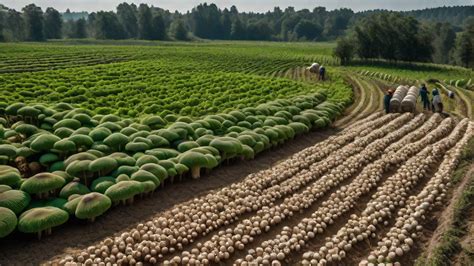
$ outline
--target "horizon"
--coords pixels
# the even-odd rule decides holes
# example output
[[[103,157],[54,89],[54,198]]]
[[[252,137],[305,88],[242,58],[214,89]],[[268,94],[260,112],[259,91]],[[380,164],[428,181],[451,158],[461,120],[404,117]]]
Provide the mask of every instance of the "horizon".
[[[328,11],[341,8],[350,8],[355,12],[359,12],[378,9],[383,9],[397,11],[406,11],[447,6],[473,6],[472,0],[454,0],[450,1],[434,0],[430,1],[425,0],[421,1],[403,0],[389,0],[381,1],[363,0],[355,2],[348,0],[339,0],[335,1],[327,0],[318,1],[304,0],[282,1],[262,1],[258,4],[250,0],[231,1],[227,0],[205,1],[194,0],[188,1],[177,0],[145,1],[103,0],[99,2],[92,0],[74,0],[65,2],[60,0],[40,0],[36,1],[26,0],[2,0],[2,4],[9,8],[20,10],[25,6],[31,3],[41,7],[44,11],[47,7],[52,7],[61,12],[65,12],[68,8],[71,12],[80,12],[115,11],[118,4],[125,2],[138,5],[144,3],[165,9],[171,12],[177,11],[184,13],[190,11],[196,6],[203,3],[216,4],[220,9],[229,8],[234,4],[240,12],[251,12],[260,13],[270,11],[275,7],[279,7],[283,10],[288,7],[293,7],[297,10],[306,9],[312,9],[319,6],[325,7]]]

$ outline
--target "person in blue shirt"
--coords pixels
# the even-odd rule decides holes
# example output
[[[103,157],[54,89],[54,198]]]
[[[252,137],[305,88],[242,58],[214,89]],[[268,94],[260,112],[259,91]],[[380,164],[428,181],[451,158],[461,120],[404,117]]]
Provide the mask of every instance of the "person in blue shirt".
[[[389,89],[387,92],[387,93],[384,97],[384,106],[386,114],[390,113],[390,102],[392,98],[393,94],[393,90]]]
[[[319,80],[320,80],[324,81],[325,79],[325,74],[326,70],[325,72],[325,67],[321,65],[321,67],[319,69]]]
[[[420,94],[421,100],[423,104],[423,109],[426,110],[431,110],[429,96],[430,93],[426,87],[424,83],[420,89]]]

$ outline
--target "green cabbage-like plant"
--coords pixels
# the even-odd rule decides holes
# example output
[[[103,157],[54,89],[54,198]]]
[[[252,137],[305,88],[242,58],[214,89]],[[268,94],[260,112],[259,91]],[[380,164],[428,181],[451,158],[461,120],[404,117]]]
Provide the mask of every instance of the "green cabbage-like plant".
[[[59,195],[61,198],[68,199],[69,197],[70,196],[74,194],[83,195],[89,193],[90,191],[88,187],[84,185],[79,182],[79,179],[76,179],[71,182],[67,183],[61,190],[59,194]]]
[[[113,133],[103,140],[104,144],[108,145],[108,146],[117,151],[121,151],[124,150],[125,147],[129,141],[129,138],[125,135],[121,133]]]
[[[117,160],[111,157],[104,157],[96,159],[89,164],[89,171],[93,173],[98,173],[99,176],[103,176],[108,174],[117,168],[118,166]]]
[[[10,186],[6,185],[0,185],[0,193],[7,191],[12,190],[12,188]]]
[[[21,185],[20,189],[30,194],[36,194],[40,198],[47,198],[50,192],[60,188],[65,184],[65,179],[60,176],[55,174],[49,173],[39,173],[25,180]]]
[[[196,152],[188,151],[179,156],[179,163],[180,163],[186,166],[190,169],[191,169],[191,173],[192,177],[196,179],[200,177],[200,169],[204,167],[208,164],[208,161],[205,155],[201,153]]]
[[[14,231],[17,225],[17,217],[14,212],[7,208],[1,207],[0,208],[0,238],[3,238],[8,235]]]
[[[144,155],[137,159],[136,164],[139,168],[140,167],[145,164],[152,163],[153,163],[157,164],[159,161],[157,158],[151,155]]]
[[[41,135],[37,137],[31,142],[30,147],[33,150],[37,152],[47,152],[53,148],[55,143],[61,140],[60,138],[52,134],[41,134]]]
[[[20,181],[21,177],[19,170],[13,167],[5,165],[0,165],[0,185],[7,185],[11,187],[14,187],[18,185]]]
[[[122,181],[115,184],[110,187],[106,190],[105,195],[111,199],[114,204],[122,202],[124,205],[127,201],[133,203],[134,196],[139,194],[143,192],[143,185],[137,181],[131,180],[129,181]]]
[[[19,214],[27,207],[30,202],[31,198],[29,194],[24,192],[25,191],[17,190],[6,190],[8,191],[1,192],[0,195],[0,207],[4,207],[9,209],[13,211],[14,213],[18,215]]]
[[[144,170],[140,170],[131,175],[131,180],[133,180],[141,182],[150,181],[154,182],[156,186],[159,186],[161,180],[152,173]]]
[[[18,221],[18,231],[25,233],[37,233],[39,239],[41,239],[42,233],[51,234],[52,228],[64,224],[70,218],[67,212],[61,209],[54,207],[41,207],[31,209],[21,214]]]
[[[106,190],[117,182],[115,178],[110,176],[103,176],[105,177],[100,177],[94,180],[91,185],[90,187],[92,191],[97,192],[104,194]]]
[[[75,212],[75,216],[80,219],[87,219],[91,222],[94,222],[96,218],[106,212],[111,206],[112,202],[110,198],[100,193],[94,192],[85,195],[81,197],[77,205]]]

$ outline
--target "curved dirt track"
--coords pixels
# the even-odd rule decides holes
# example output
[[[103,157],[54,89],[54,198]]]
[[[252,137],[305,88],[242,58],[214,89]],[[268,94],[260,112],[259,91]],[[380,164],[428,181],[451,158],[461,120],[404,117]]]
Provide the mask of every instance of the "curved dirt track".
[[[187,179],[182,182],[168,185],[163,189],[157,190],[152,197],[134,201],[134,205],[128,206],[118,206],[111,210],[91,224],[81,221],[70,221],[66,225],[53,229],[53,234],[38,241],[34,235],[25,235],[18,232],[0,240],[0,265],[16,265],[37,264],[46,262],[61,254],[85,248],[106,237],[136,226],[136,224],[157,215],[161,212],[211,191],[239,181],[249,174],[267,168],[301,150],[316,143],[337,132],[336,128],[309,132],[278,147],[264,152],[251,161],[235,161],[228,165],[224,165],[198,180]]]

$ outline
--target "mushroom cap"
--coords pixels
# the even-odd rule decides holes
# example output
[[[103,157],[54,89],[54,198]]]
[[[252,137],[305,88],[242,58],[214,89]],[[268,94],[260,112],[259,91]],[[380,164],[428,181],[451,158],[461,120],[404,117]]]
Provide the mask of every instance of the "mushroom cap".
[[[237,139],[229,137],[220,137],[212,140],[208,145],[217,149],[222,152],[224,152],[227,154],[238,154],[242,149],[242,144]]]
[[[15,157],[17,153],[17,148],[15,146],[8,144],[1,144],[0,147],[0,154],[1,154],[10,158]]]
[[[92,161],[88,160],[77,160],[79,161],[74,161],[66,166],[66,173],[67,173],[72,176],[79,176],[84,173],[88,173],[89,171],[89,166]]]
[[[119,166],[116,159],[109,157],[103,157],[101,158],[96,159],[89,164],[89,171],[94,172],[102,172],[106,174],[112,171]]]
[[[112,134],[111,130],[107,128],[103,127],[93,129],[90,133],[89,131],[89,136],[95,141],[102,141]]]
[[[103,195],[108,188],[116,183],[116,179],[114,177],[108,176],[103,176],[105,177],[100,177],[94,180],[90,186],[92,191],[102,193]]]
[[[157,148],[161,148],[168,147],[170,146],[170,142],[165,138],[161,136],[155,135],[150,135],[146,137],[152,142],[153,146],[153,147]]]
[[[90,191],[88,188],[88,187],[77,181],[74,181],[70,182],[63,187],[60,192],[59,195],[61,198],[68,199],[68,197],[74,194],[84,195],[85,194],[89,193]]]
[[[208,164],[208,160],[206,156],[204,154],[196,152],[189,151],[184,153],[179,156],[179,163],[186,165],[188,168],[199,167],[204,167]]]
[[[117,132],[110,135],[102,141],[105,143],[105,144],[113,148],[117,148],[118,146],[122,146],[126,145],[129,141],[129,139],[126,135]]]
[[[73,134],[73,135],[69,137],[69,140],[74,142],[75,143],[77,147],[85,147],[90,148],[94,143],[93,139],[89,136],[84,134]]]
[[[150,149],[150,147],[147,143],[141,142],[130,142],[125,145],[125,149],[126,151],[135,153],[139,152],[143,152],[149,149]]]
[[[39,208],[34,208],[24,212],[19,218],[18,225],[18,231],[26,233],[34,233],[42,231],[46,229],[58,226],[65,223],[69,218],[68,212],[55,207],[41,207]]]
[[[150,155],[154,156],[160,160],[164,160],[178,156],[180,154],[177,150],[166,148],[154,148],[156,149],[151,149],[146,151],[145,153],[148,155]]]
[[[68,183],[72,181],[73,181],[74,177],[68,174],[67,172],[59,170],[60,171],[56,171],[52,172],[53,174],[63,177],[63,179],[64,179],[66,183]]]
[[[140,182],[132,180],[128,181],[122,181],[115,184],[110,187],[105,191],[105,195],[109,197],[112,201],[117,202],[115,201],[125,200],[134,197],[134,196],[143,192],[143,186]]]
[[[7,185],[13,187],[19,183],[21,178],[21,174],[20,174],[19,170],[13,167],[5,165],[0,165],[0,184],[3,185]]]
[[[128,155],[129,154],[118,152],[117,152],[110,154],[109,157],[114,158],[117,162],[119,166],[126,165],[131,166],[135,166],[136,162],[136,159]]]
[[[140,170],[131,175],[131,179],[137,181],[141,182],[150,181],[154,182],[157,187],[160,183],[160,179],[153,174],[153,173],[143,170]]]
[[[162,166],[156,163],[149,163],[142,165],[140,168],[140,170],[144,170],[149,172],[151,173],[161,181],[165,180],[168,176],[167,170]]]
[[[111,207],[112,203],[110,198],[100,193],[94,192],[85,195],[81,197],[76,208],[75,213],[76,217],[80,219],[90,219],[101,215],[107,211]]]
[[[161,128],[162,127],[166,125],[166,121],[162,118],[160,116],[156,116],[150,116],[144,117],[141,121],[141,123],[148,126],[153,129]]]
[[[157,187],[155,183],[152,181],[143,181],[145,182],[141,182],[143,186],[143,193],[146,193],[154,191]]]
[[[195,148],[200,147],[200,146],[197,142],[193,141],[185,141],[183,142],[182,142],[178,145],[177,150],[182,153],[192,149]]]
[[[67,138],[66,138],[56,142],[53,147],[56,150],[63,152],[72,152],[77,150],[76,143],[73,141]]]
[[[90,152],[83,152],[79,153],[72,155],[65,160],[65,162],[66,168],[70,164],[76,161],[80,161],[87,160],[92,161],[98,158],[99,157]]]
[[[213,155],[209,154],[205,154],[205,155],[207,162],[205,167],[209,169],[212,169],[218,166],[219,164],[218,160]]]
[[[77,195],[79,196],[71,197],[68,199],[67,203],[64,204],[64,209],[71,215],[75,215],[75,214],[77,207],[78,204],[80,200],[83,196],[84,195]]]
[[[34,194],[46,192],[56,189],[61,188],[65,183],[65,179],[60,176],[55,174],[49,173],[39,173],[29,178],[23,182],[20,189],[30,194]]]
[[[24,192],[25,191],[17,190],[6,190],[8,191],[1,192],[0,195],[0,207],[4,207],[9,209],[13,211],[15,214],[19,214],[27,207],[30,202],[31,198],[29,194]]]
[[[178,163],[176,164],[175,165],[176,172],[179,174],[182,174],[189,171],[189,168],[185,165],[180,163]]]
[[[59,160],[59,156],[57,154],[53,153],[46,153],[42,155],[41,156],[39,159],[40,164],[44,165],[43,166],[51,164]]]
[[[139,167],[135,166],[133,166],[123,165],[119,167],[110,175],[114,176],[118,176],[122,174],[125,174],[130,176],[134,173],[139,170]]]
[[[8,235],[15,230],[15,229],[17,225],[17,217],[14,212],[7,208],[1,207],[0,208],[0,238],[2,238]]]
[[[156,164],[160,161],[157,158],[151,155],[147,155],[145,154],[136,160],[136,164],[139,168],[140,167],[146,164],[151,163]]]
[[[38,128],[36,126],[29,124],[24,124],[17,126],[15,129],[15,131],[28,137],[34,135],[32,134],[36,134],[38,132]]]
[[[6,191],[12,190],[12,188],[10,186],[6,185],[0,185],[0,193],[2,193]]]
[[[54,135],[58,136],[60,138],[64,139],[72,135],[74,132],[73,130],[69,128],[62,127],[60,128],[56,128],[58,129],[54,130]]]

